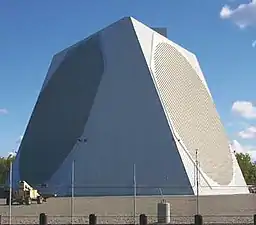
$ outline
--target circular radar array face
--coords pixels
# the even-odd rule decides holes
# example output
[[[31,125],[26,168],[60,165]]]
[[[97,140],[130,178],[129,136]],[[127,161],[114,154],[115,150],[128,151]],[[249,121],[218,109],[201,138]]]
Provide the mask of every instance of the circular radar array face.
[[[233,165],[231,153],[229,147],[228,140],[212,99],[208,91],[199,76],[185,57],[178,51],[168,43],[159,43],[155,49],[153,58],[154,60],[155,78],[163,103],[174,129],[195,161],[195,151],[197,148],[200,162],[200,167],[207,176],[220,185],[227,185],[231,182],[233,174]]]

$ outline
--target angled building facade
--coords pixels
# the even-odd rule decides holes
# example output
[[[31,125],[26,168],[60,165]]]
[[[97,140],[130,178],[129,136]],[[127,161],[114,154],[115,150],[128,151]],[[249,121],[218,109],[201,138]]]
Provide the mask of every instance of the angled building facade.
[[[41,184],[48,184],[47,190],[62,195],[70,194],[72,162],[74,162],[74,176],[75,194],[87,196],[96,195],[132,195],[135,176],[138,195],[158,195],[160,187],[164,195],[194,195],[196,191],[196,178],[198,173],[200,195],[249,193],[244,179],[232,151],[209,90],[195,55],[169,40],[155,30],[148,27],[133,18],[126,17],[55,55],[53,59],[28,125],[14,164],[14,181],[25,180],[34,185]],[[196,170],[196,149],[198,149],[199,166]]]

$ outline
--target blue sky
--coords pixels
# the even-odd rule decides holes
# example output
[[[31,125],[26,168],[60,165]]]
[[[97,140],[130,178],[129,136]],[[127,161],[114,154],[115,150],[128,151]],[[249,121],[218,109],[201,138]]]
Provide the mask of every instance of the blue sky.
[[[24,1],[17,1],[1,0],[0,5],[0,105],[0,155],[5,156],[14,149],[17,149],[31,114],[49,66],[51,59],[54,54],[115,21],[125,16],[133,16],[138,20],[150,26],[164,26],[168,28],[168,38],[193,52],[197,55],[220,115],[230,139],[236,143],[241,151],[247,151],[256,157],[256,94],[255,90],[256,76],[256,22],[256,0],[195,0],[191,1],[173,0],[85,0],[68,1],[54,0],[34,1],[30,0]]]

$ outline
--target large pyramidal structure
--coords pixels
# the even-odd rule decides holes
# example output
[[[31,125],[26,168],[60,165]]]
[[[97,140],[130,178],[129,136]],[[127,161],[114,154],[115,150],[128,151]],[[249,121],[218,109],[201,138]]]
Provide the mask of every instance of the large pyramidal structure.
[[[53,59],[28,125],[14,164],[14,181],[25,180],[34,185],[47,184],[47,189],[62,195],[70,194],[72,170],[74,175],[75,194],[87,196],[94,195],[132,195],[134,179],[136,182],[138,195],[158,195],[160,187],[164,195],[192,195],[196,193],[196,178],[198,178],[200,195],[249,193],[245,182],[229,143],[205,80],[195,55],[169,40],[154,29],[150,28],[130,17],[126,17],[55,55]],[[196,170],[196,149],[198,149],[199,166]]]

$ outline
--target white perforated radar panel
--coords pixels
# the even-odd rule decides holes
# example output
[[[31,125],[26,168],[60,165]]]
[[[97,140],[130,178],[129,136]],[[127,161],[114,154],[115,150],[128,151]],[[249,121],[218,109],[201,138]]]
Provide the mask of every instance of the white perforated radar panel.
[[[231,182],[233,174],[233,166],[231,154],[229,149],[228,140],[212,99],[206,87],[187,59],[174,47],[170,44],[165,42],[160,42],[153,48],[153,58],[152,62],[153,74],[159,94],[165,108],[165,110],[174,130],[195,161],[195,150],[199,148],[200,167],[206,175],[214,181],[221,185],[227,185]]]

